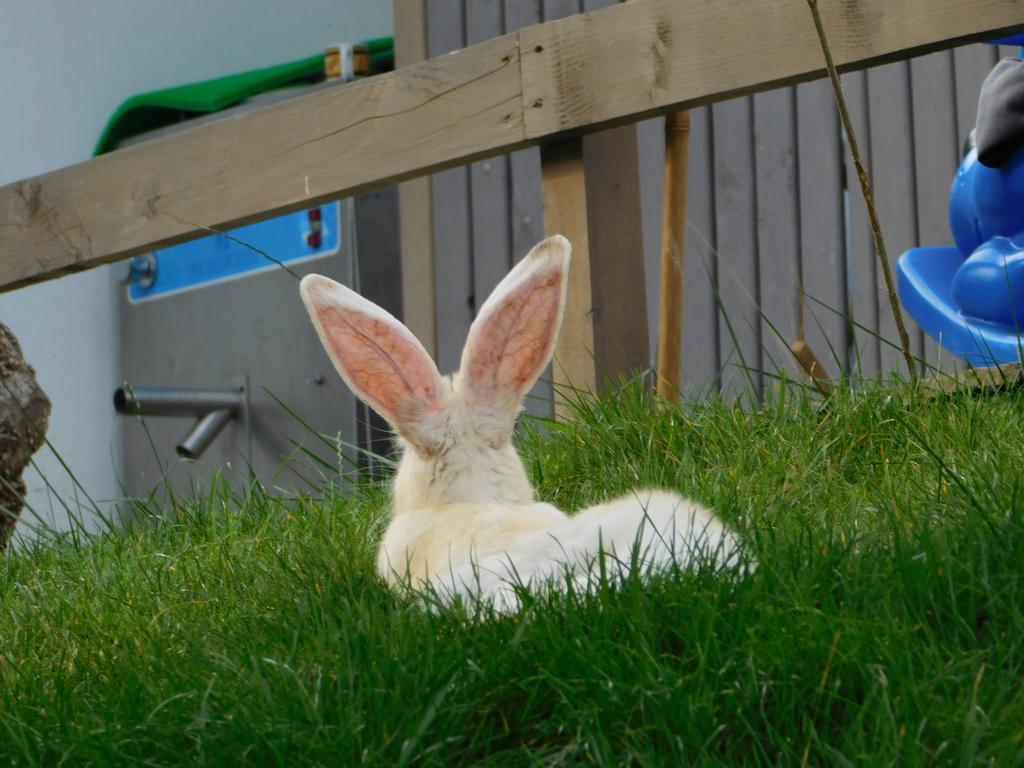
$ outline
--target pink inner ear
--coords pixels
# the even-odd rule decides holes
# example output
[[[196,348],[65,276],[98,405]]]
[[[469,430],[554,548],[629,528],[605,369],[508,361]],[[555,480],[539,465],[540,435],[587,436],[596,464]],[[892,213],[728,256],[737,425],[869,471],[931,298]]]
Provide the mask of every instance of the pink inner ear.
[[[396,427],[401,428],[405,423],[426,415],[427,410],[440,408],[440,379],[435,366],[411,334],[402,333],[385,320],[333,306],[317,305],[315,311],[331,355],[346,380],[356,393]]]
[[[462,371],[475,394],[489,396],[506,394],[518,398],[524,396],[550,359],[561,310],[562,272],[557,270],[523,282],[511,289],[481,322],[473,335]]]

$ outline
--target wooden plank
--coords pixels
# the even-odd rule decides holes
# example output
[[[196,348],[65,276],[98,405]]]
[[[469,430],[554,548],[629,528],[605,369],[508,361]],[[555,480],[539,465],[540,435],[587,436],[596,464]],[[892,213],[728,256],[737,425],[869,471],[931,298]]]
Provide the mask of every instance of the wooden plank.
[[[585,136],[583,145],[587,195],[594,330],[594,353],[599,371],[597,384],[600,392],[609,383],[601,372],[609,375],[613,383],[621,376],[628,377],[651,367],[639,167],[637,127],[629,124]],[[590,13],[615,4],[618,0],[583,0],[582,10]],[[566,2],[564,10],[570,10],[571,4]]]
[[[913,116],[914,171],[916,188],[918,245],[942,245],[953,243],[948,218],[949,190],[959,162],[959,142],[957,138],[957,117],[954,85],[953,52],[945,51],[912,60],[910,64]],[[943,352],[937,340],[923,333],[923,353],[927,364],[949,370],[954,368],[955,358],[947,352]]]
[[[719,0],[634,0],[606,9],[537,26],[392,73],[306,95],[129,148],[85,163],[0,188],[0,287],[16,287],[76,271],[205,234],[205,227],[230,227],[519,148],[568,131],[590,132],[659,113],[822,76],[820,53],[804,0]],[[861,0],[855,6],[832,2],[822,8],[840,65],[848,68],[907,56],[1024,28],[1018,0]]]
[[[637,145],[637,158],[640,181],[641,209],[641,222],[643,238],[643,256],[646,290],[647,320],[651,345],[650,355],[652,362],[657,360],[660,293],[661,253],[665,143],[665,118],[657,117],[636,123]],[[684,234],[684,251],[686,239]]]
[[[756,215],[756,193],[754,177],[752,97],[743,97],[714,105],[712,109],[715,188],[714,194],[718,267],[718,285],[721,304],[719,315],[719,332],[722,390],[727,397],[736,397],[745,392],[759,398],[761,391],[761,353]]]
[[[621,376],[628,376],[651,367],[641,218],[636,127],[628,124],[584,137],[583,146],[587,197],[594,353],[599,370],[611,377],[613,383]],[[598,375],[598,391],[603,391],[606,384],[605,376]]]
[[[475,305],[480,306],[493,289],[513,265],[509,214],[510,198],[508,157],[498,156],[471,164],[469,171],[472,218],[472,268]],[[502,0],[474,0],[465,4],[466,42],[472,44],[500,36],[504,27]]]
[[[510,154],[511,192],[511,232],[512,252],[515,259],[522,258],[532,246],[543,238],[544,232],[541,198],[541,172],[539,148],[533,147]],[[507,31],[513,32],[541,21],[541,0],[506,0],[504,21]]]
[[[569,300],[573,306],[572,316],[580,318],[580,307],[586,306],[588,328],[562,329],[562,338],[567,332],[570,338],[579,339],[584,351],[571,354],[568,350],[568,341],[559,340],[562,349],[558,359],[567,359],[566,365],[559,368],[552,364],[552,380],[556,386],[565,386],[573,381],[587,382],[583,389],[597,389],[597,376],[593,369],[594,335],[591,312],[593,305],[590,293],[590,253],[588,232],[588,247],[582,250],[576,246],[580,233],[574,238],[567,235],[573,247],[572,264],[569,268],[569,280],[574,281],[572,271],[581,281],[572,283]],[[586,189],[561,192],[559,188],[570,190],[570,184],[585,184],[585,167],[582,159],[583,144],[578,147],[564,147],[571,156],[579,149],[581,160],[579,166],[575,165],[575,158],[571,157],[573,165],[565,170],[566,175],[553,188],[547,180],[552,172],[549,168],[542,170],[544,182],[544,225],[547,234],[559,232],[557,220],[566,221],[579,232],[579,228],[587,229]],[[542,0],[540,10],[545,22],[578,13],[583,9],[580,0]],[[581,220],[579,211],[566,205],[565,200],[571,197],[574,204],[582,202],[584,209]],[[564,418],[564,412],[555,398],[554,409],[556,418]],[[550,202],[553,191],[557,192],[555,205]],[[562,158],[558,163],[568,162],[569,158]],[[543,169],[545,153],[541,152]],[[582,285],[586,273],[587,286]]]
[[[805,0],[720,0],[714,3],[671,0],[635,0],[582,16],[576,16],[521,31],[521,61],[527,138],[539,137],[596,123],[634,121],[671,107],[690,107],[711,101],[705,83],[716,82],[716,100],[824,76],[824,64],[817,35]],[[992,28],[1018,28],[1022,25],[1020,0],[861,0],[856,3],[822,3],[821,13],[837,66],[842,70],[884,63],[911,54],[921,54],[953,45],[958,41],[991,37]]]
[[[755,154],[756,228],[760,304],[761,308],[760,337],[764,371],[774,373],[783,368],[791,374],[800,369],[789,352],[790,346],[800,335],[800,222],[796,179],[797,169],[796,101],[794,89],[786,88],[753,96],[753,123]],[[765,388],[771,388],[770,380],[764,381]]]
[[[433,198],[436,202],[434,217],[435,280],[437,324],[437,343],[436,360],[442,373],[458,369],[463,346],[476,311],[472,267],[473,238],[469,170],[465,167],[457,167],[435,174],[432,181]],[[460,0],[427,0],[428,20],[428,44],[431,57],[442,56],[465,46],[464,14]]]
[[[581,0],[542,0],[543,19],[546,22],[563,18],[577,14],[583,10]]]
[[[597,382],[593,353],[594,345],[587,204],[582,140],[577,138],[545,145],[542,149],[544,224],[547,235],[562,234],[573,244],[573,256],[570,268],[566,310],[553,361],[553,378],[556,388],[595,391]],[[556,392],[555,418],[564,418],[567,411]]]
[[[683,306],[683,353],[681,377],[684,393],[692,396],[707,394],[719,387],[719,360],[717,294],[717,251],[715,243],[714,188],[712,129],[711,107],[703,107],[692,111],[688,176],[688,215],[686,243],[687,262],[684,273]]]
[[[956,95],[957,137],[961,148],[971,130],[975,127],[978,98],[982,82],[997,62],[998,52],[994,46],[978,43],[954,49],[954,79]]]
[[[544,235],[541,189],[541,174],[540,151],[537,146],[509,154],[510,236],[513,262],[521,259]],[[504,0],[504,23],[507,33],[541,22],[541,0]],[[534,416],[551,417],[553,413],[552,373],[550,365],[535,384],[524,403],[525,410]]]
[[[848,370],[847,288],[845,249],[845,221],[843,195],[843,161],[841,129],[830,83],[823,81],[796,86],[796,104],[801,271],[804,294],[803,317],[806,344],[815,353],[829,378]]]
[[[895,276],[895,263],[900,254],[917,243],[916,192],[914,182],[914,153],[909,64],[905,61],[867,70],[869,127],[872,154],[871,173],[873,192],[892,270]],[[889,304],[882,274],[878,271],[876,286],[879,310],[879,333],[883,340],[880,347],[880,362],[883,375],[895,370],[906,376],[906,366],[899,348],[899,338],[894,317]],[[923,354],[921,331],[906,312],[901,310],[910,338],[911,352],[916,358]]]
[[[1020,59],[1021,48],[1017,46],[1007,45],[996,46],[998,53],[999,59]]]
[[[402,287],[402,320],[432,356],[436,354],[436,317],[434,284],[433,221],[433,209],[430,178],[420,177],[399,184],[399,217]],[[427,58],[426,12],[425,0],[394,0],[396,67],[404,67]]]
[[[879,297],[877,291],[877,262],[866,209],[856,171],[844,138],[846,197],[848,212],[848,258],[850,266],[849,311],[853,323],[853,371],[865,377],[877,376],[880,369],[880,345],[877,337],[879,324]],[[863,160],[870,175],[871,161],[871,135],[868,129],[867,73],[859,72],[843,76],[842,84],[854,131],[857,137]]]
[[[616,4],[620,2],[625,2],[625,0],[582,0],[582,11],[588,13],[600,10]]]
[[[383,75],[321,91],[137,145],[71,167],[0,188],[0,286],[17,287],[205,234],[203,227],[223,228],[252,221],[268,214],[299,209],[395,181],[522,143],[517,43],[514,36],[488,41],[456,55],[422,62],[397,73]]]
[[[683,296],[684,281],[689,142],[691,128],[689,111],[684,110],[665,117],[663,180],[663,206],[661,239],[659,312],[657,330],[656,386],[659,395],[667,400],[675,400],[681,392]]]

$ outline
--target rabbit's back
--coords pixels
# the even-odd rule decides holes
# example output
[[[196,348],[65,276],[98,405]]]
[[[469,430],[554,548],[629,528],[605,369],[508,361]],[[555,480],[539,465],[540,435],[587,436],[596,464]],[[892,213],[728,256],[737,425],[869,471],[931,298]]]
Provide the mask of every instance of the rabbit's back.
[[[408,577],[414,585],[432,582],[440,575],[447,577],[453,572],[472,571],[474,565],[503,556],[511,550],[520,553],[533,542],[547,538],[547,533],[566,519],[565,514],[550,504],[536,503],[521,505],[467,502],[406,511],[396,514],[389,527],[379,550],[378,567],[382,576],[393,584]]]
[[[651,490],[634,492],[568,516],[549,504],[536,503],[527,505],[461,504],[404,512],[394,519],[381,546],[379,564],[382,575],[393,583],[407,575],[414,586],[431,585],[444,595],[481,596],[507,608],[516,604],[512,584],[539,585],[548,581],[563,584],[568,574],[581,590],[591,583],[594,561],[603,553],[626,565],[636,562],[642,569],[663,567],[674,563],[684,567],[697,558],[707,558],[726,565],[736,564],[739,543],[710,510],[671,492]],[[622,576],[624,569],[613,567],[612,571]]]

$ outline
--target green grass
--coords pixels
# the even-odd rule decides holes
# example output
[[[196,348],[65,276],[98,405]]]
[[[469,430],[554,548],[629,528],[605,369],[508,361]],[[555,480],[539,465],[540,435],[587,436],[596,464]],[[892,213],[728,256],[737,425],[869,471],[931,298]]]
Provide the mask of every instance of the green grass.
[[[660,411],[636,388],[582,410],[577,422],[526,433],[521,447],[542,498],[573,508],[644,483],[671,487],[706,503],[747,532],[761,567],[746,579],[722,579],[709,572],[667,574],[649,583],[632,581],[589,598],[543,596],[515,615],[481,622],[457,610],[430,614],[386,590],[374,574],[374,545],[382,530],[387,491],[367,484],[356,494],[326,491],[325,498],[281,499],[256,486],[240,497],[222,487],[122,532],[84,541],[70,538],[9,556],[0,565],[0,759],[11,764],[129,764],[524,765],[537,764],[1010,765],[1024,763],[1024,438],[1024,393],[925,399],[901,384],[837,393],[829,404],[782,397],[752,413],[717,403]]]

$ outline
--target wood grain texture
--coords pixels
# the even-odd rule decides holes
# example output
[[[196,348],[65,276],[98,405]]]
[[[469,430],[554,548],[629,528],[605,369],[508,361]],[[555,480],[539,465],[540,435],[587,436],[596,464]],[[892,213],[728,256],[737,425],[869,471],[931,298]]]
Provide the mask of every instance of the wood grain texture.
[[[657,370],[656,384],[659,395],[668,400],[677,398],[681,390],[683,301],[688,179],[688,159],[691,125],[689,111],[685,110],[668,115],[665,120],[665,142],[663,180],[663,206],[661,239],[659,313],[657,329],[658,337]]]
[[[652,367],[647,301],[645,253],[640,178],[638,125],[628,124],[591,134],[583,138],[590,240],[592,296],[594,304],[595,357],[598,370],[598,390],[603,391],[609,383],[614,384],[622,377],[631,377]],[[589,13],[615,5],[618,0],[583,0],[582,10]]]
[[[910,61],[913,126],[914,169],[917,209],[917,245],[947,245],[953,243],[948,218],[949,190],[959,162],[959,143],[957,139],[957,118],[954,89],[953,51],[943,51]],[[923,332],[923,356],[927,364],[951,371],[955,366],[955,357],[942,350],[937,340]]]
[[[59,276],[202,235],[207,227],[230,227],[545,141],[567,131],[590,132],[677,108],[693,106],[822,76],[821,56],[804,0],[634,0],[608,8],[539,25],[390,73],[248,112],[0,188],[0,286],[11,288]],[[838,62],[847,69],[1024,28],[1024,0],[835,0],[822,8]]]
[[[914,168],[913,120],[911,109],[910,71],[908,62],[900,62],[867,70],[867,80],[871,101],[869,132],[871,144],[871,177],[873,192],[890,265],[894,276],[896,261],[903,252],[917,244],[917,208]],[[903,375],[907,374],[906,365],[899,347],[899,337],[894,316],[887,297],[883,276],[879,268],[877,275],[877,291],[879,310],[880,359],[882,372],[898,371]],[[918,359],[924,354],[920,329],[906,312],[900,308],[909,335],[911,354]]]
[[[712,106],[716,221],[716,241],[718,253],[719,335],[722,390],[727,397],[734,398],[742,394],[759,397],[761,393],[761,368],[760,305],[756,219],[756,193],[753,142],[752,97],[742,97]]]
[[[10,288],[69,273],[204,234],[204,227],[223,229],[282,212],[296,210],[494,152],[522,141],[517,39],[513,36],[494,39],[451,56],[425,61],[402,70],[311,94],[126,148],[71,167],[0,188],[0,285]]]
[[[589,242],[594,353],[598,370],[598,391],[604,391],[608,382],[605,375],[614,383],[622,376],[628,377],[651,367],[640,198],[636,126],[626,125],[586,136],[583,145]]]
[[[530,139],[591,124],[622,120],[632,121],[669,108],[690,107],[736,95],[824,76],[824,62],[806,0],[719,0],[715,2],[680,2],[676,0],[632,0],[600,11],[522,30],[521,41],[526,134]],[[1022,26],[1024,4],[1019,0],[843,0],[821,4],[821,13],[839,69],[867,66],[952,45],[955,41],[983,37],[981,27],[1008,29]],[[630,66],[623,66],[628,50]]]
[[[844,152],[846,183],[846,198],[849,212],[847,237],[849,249],[848,256],[850,277],[849,294],[849,312],[853,327],[853,371],[864,377],[876,377],[880,369],[880,347],[878,338],[879,316],[879,296],[877,290],[877,261],[866,209],[854,165],[847,145],[844,140]],[[870,174],[872,150],[870,133],[868,129],[869,99],[867,88],[867,74],[862,71],[843,76],[842,85],[854,131],[857,137],[863,160]]]
[[[511,249],[515,260],[522,258],[532,246],[543,238],[544,232],[541,196],[541,177],[540,152],[538,148],[533,147],[510,154],[509,158],[511,179],[510,186]],[[504,24],[507,32],[515,32],[524,27],[536,24],[542,20],[541,9],[541,0],[506,0]]]
[[[445,373],[455,371],[459,365],[462,349],[476,311],[472,268],[473,236],[472,199],[470,193],[469,169],[465,166],[443,170],[432,177],[432,193],[435,204],[433,220],[436,273],[435,278],[437,341],[436,359],[440,370]],[[428,50],[431,57],[450,56],[465,45],[464,13],[461,0],[427,0],[428,16]]]
[[[494,288],[510,269],[513,263],[509,214],[510,196],[509,162],[507,156],[502,155],[473,163],[469,170],[472,211],[472,268],[475,305],[479,308]],[[503,0],[474,0],[465,4],[466,41],[469,45],[502,35],[504,28]]]
[[[513,262],[521,259],[544,235],[541,183],[540,151],[537,146],[511,153],[508,158],[509,168],[509,221],[510,245]],[[510,33],[542,21],[542,0],[504,0],[504,21],[505,31]],[[550,364],[529,393],[524,404],[525,410],[534,416],[552,417],[552,374]]]
[[[556,388],[555,411],[556,418],[564,418],[567,410],[557,391],[571,389],[596,392],[597,380],[593,353],[594,343],[587,205],[582,140],[577,138],[547,145],[542,150],[543,198],[545,231],[547,235],[561,234],[569,239],[573,247],[565,313],[553,360],[553,380]]]
[[[996,47],[984,44],[974,44],[958,48],[953,51],[954,61],[954,82],[956,102],[957,130],[958,146],[962,147],[969,133],[975,126],[977,114],[977,105],[981,84],[998,60],[998,51]]]
[[[787,88],[755,95],[753,101],[756,202],[756,227],[760,305],[762,314],[760,332],[764,370],[772,374],[784,369],[791,373],[799,369],[788,350],[800,333],[800,250],[799,205],[796,182],[797,164],[796,110],[794,89]],[[763,386],[770,389],[771,381],[766,379]]]
[[[399,184],[399,214],[402,286],[402,320],[420,341],[431,356],[436,355],[436,314],[434,284],[433,211],[430,177],[419,177]],[[404,67],[427,58],[426,13],[425,0],[394,0],[396,67]]]
[[[681,377],[684,393],[694,396],[710,393],[718,387],[720,370],[718,342],[717,280],[718,260],[716,247],[715,206],[711,107],[703,107],[691,112],[691,129],[688,168],[688,207],[686,242],[687,263],[685,268],[683,292],[683,353]]]
[[[579,13],[584,9],[580,0],[542,0],[541,4],[542,8],[543,18],[545,22],[559,19],[571,16]]]
[[[845,250],[845,223],[843,192],[843,163],[841,129],[830,84],[825,80],[796,86],[796,111],[798,146],[798,172],[801,272],[804,293],[802,313],[806,343],[816,354],[826,374],[832,378],[848,369],[847,284]]]

